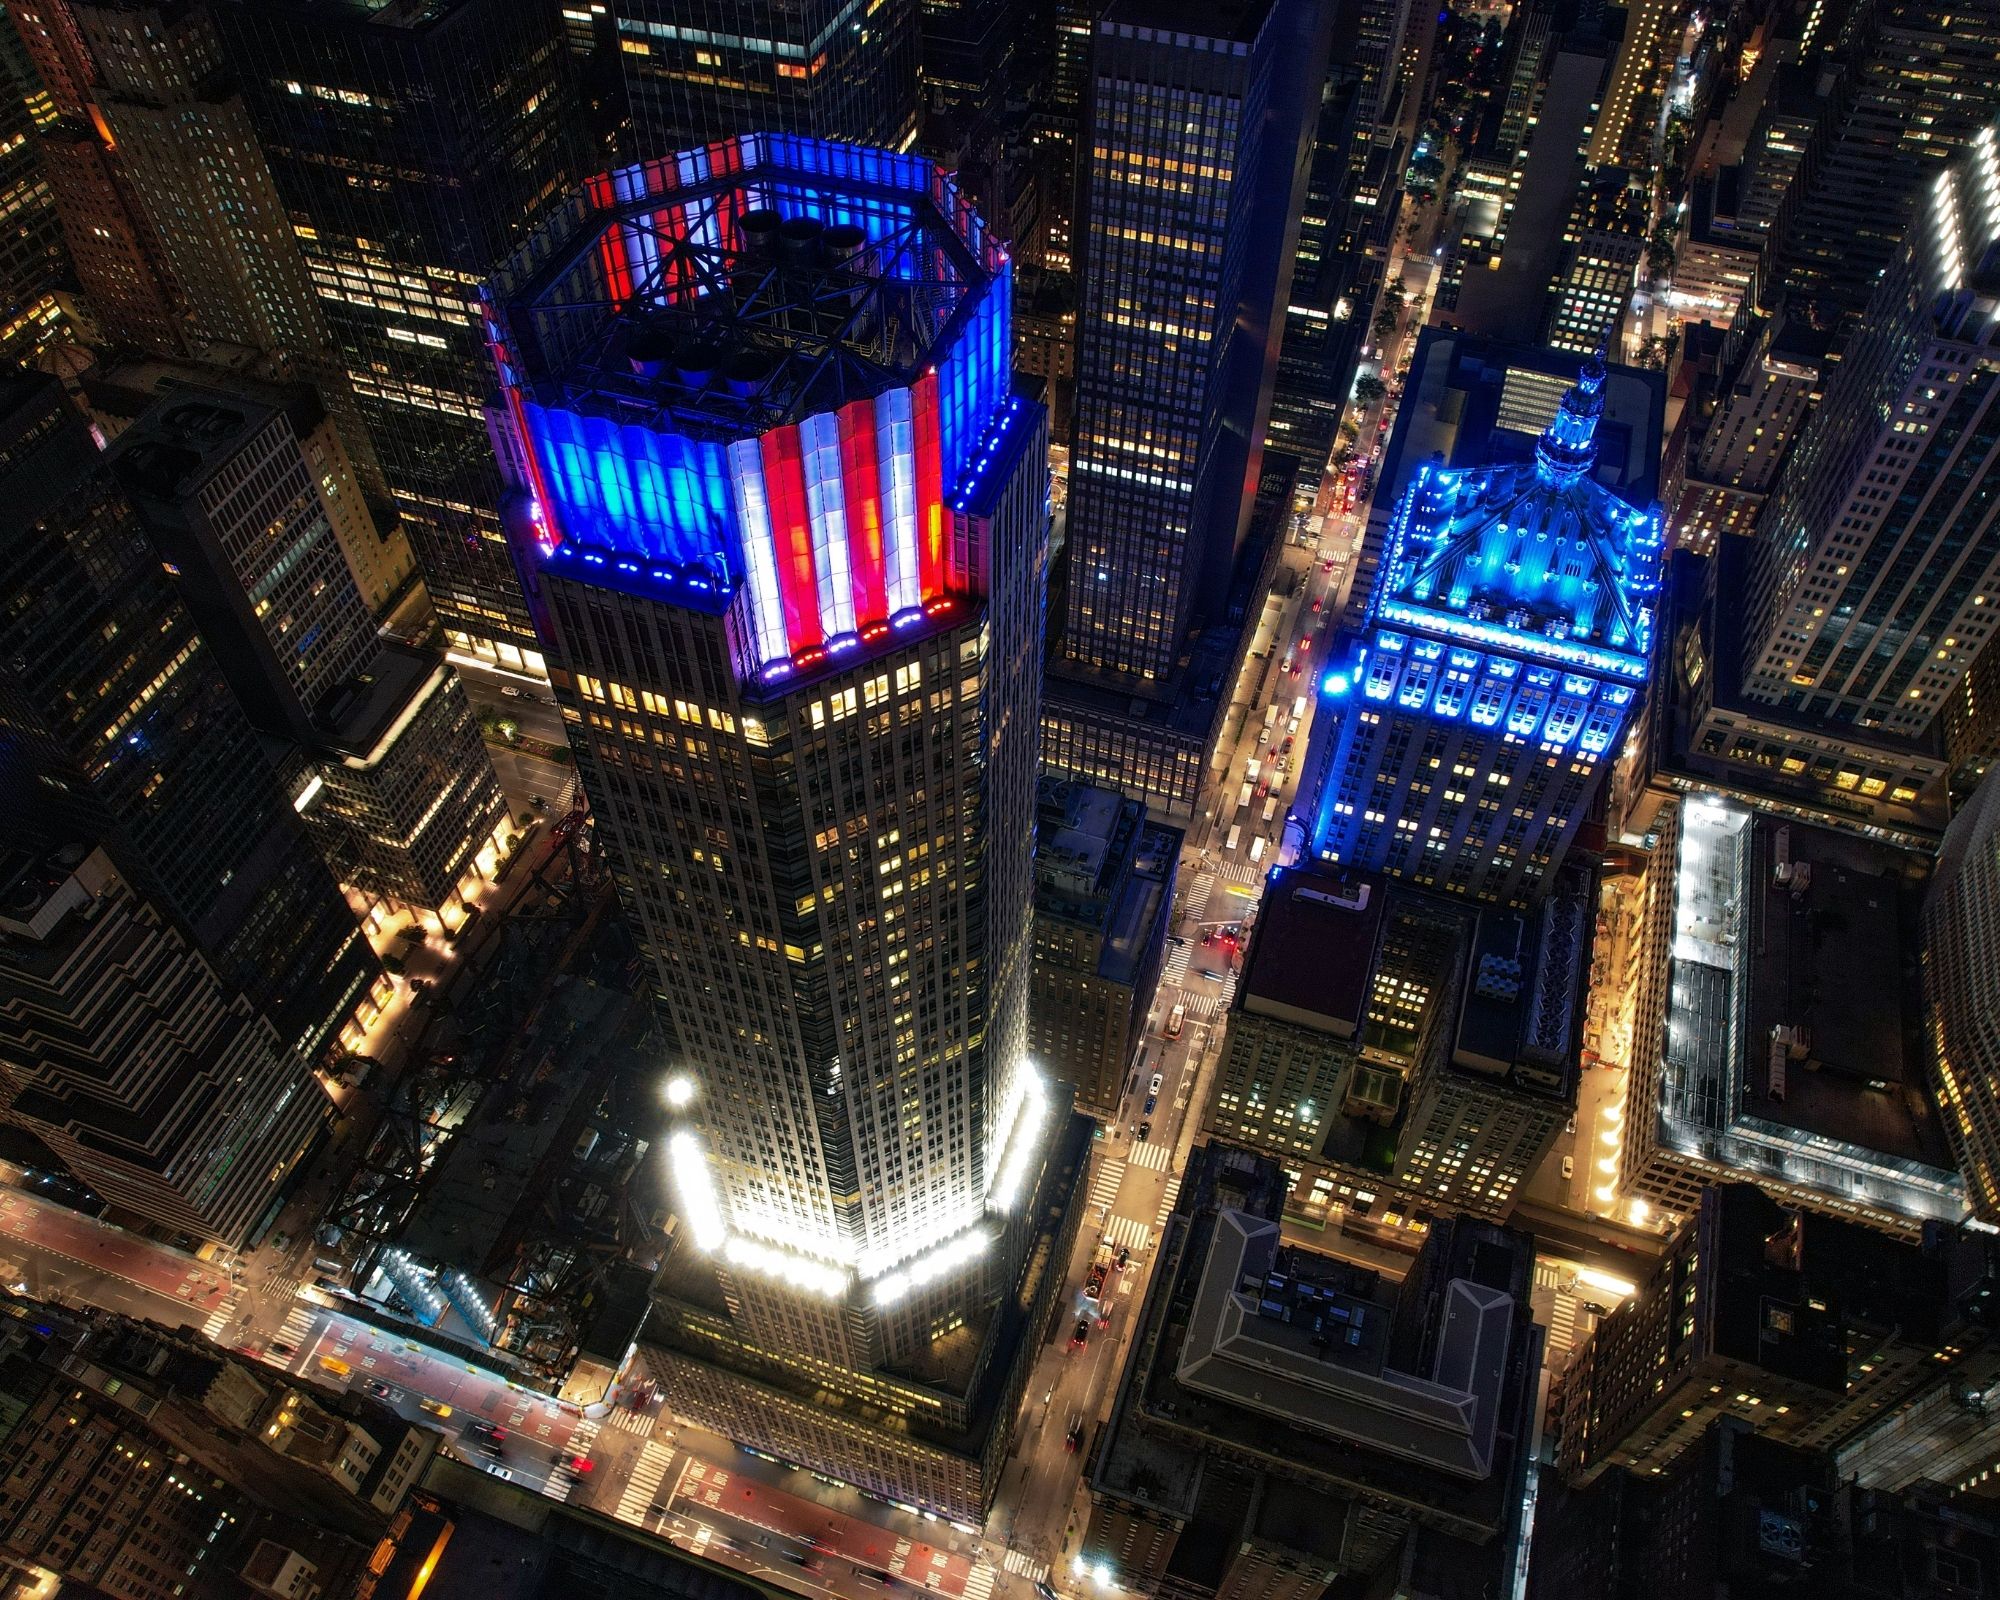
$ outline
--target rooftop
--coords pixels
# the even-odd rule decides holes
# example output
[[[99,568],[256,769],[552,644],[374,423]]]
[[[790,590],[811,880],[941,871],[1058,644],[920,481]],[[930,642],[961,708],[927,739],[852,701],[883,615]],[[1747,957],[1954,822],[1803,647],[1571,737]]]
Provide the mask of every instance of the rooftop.
[[[1285,873],[1273,882],[1261,902],[1257,929],[1239,987],[1247,1010],[1303,1021],[1346,1039],[1356,1035],[1363,1019],[1382,921],[1389,897],[1384,881],[1368,873],[1309,870]]]

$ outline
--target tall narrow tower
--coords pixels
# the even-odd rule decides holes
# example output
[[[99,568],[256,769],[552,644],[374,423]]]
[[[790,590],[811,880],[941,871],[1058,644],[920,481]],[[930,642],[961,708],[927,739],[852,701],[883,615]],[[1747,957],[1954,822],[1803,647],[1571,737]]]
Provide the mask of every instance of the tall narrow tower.
[[[543,226],[487,291],[487,318],[504,391],[493,430],[514,495],[509,533],[605,849],[654,974],[673,1049],[671,1161],[682,1223],[649,1329],[647,1355],[678,1411],[746,1442],[886,1494],[972,1520],[992,1493],[987,1447],[1035,1341],[1021,1336],[1016,1288],[1055,1105],[1024,1055],[1047,506],[1043,411],[1009,393],[1010,264],[947,179],[921,159],[784,135],[753,135],[607,175]]]

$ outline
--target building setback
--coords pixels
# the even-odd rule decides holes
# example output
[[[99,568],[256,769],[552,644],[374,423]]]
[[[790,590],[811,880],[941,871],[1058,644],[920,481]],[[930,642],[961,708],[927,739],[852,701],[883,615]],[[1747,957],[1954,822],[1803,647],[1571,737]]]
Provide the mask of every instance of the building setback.
[[[0,721],[17,755],[0,766],[0,783],[18,844],[45,850],[76,842],[102,844],[122,879],[175,923],[212,966],[225,991],[240,991],[265,1015],[302,1068],[317,1067],[358,1038],[382,975],[349,909],[279,788],[255,730],[131,506],[53,381],[22,378],[0,383]]]
[[[757,135],[615,173],[555,212],[488,291],[487,316],[505,392],[494,433],[512,485],[511,529],[607,859],[654,977],[678,1078],[669,1146],[682,1226],[653,1308],[644,1354],[677,1409],[748,1444],[964,1521],[984,1515],[1034,1345],[1015,1326],[1039,1294],[1019,1282],[1045,1172],[1074,1181],[1064,1097],[1028,1063],[1034,799],[1047,511],[1044,414],[1009,390],[1010,264],[947,178],[918,158],[782,135]]]
[[[492,383],[475,301],[477,285],[507,255],[537,213],[581,179],[586,159],[582,118],[558,8],[499,0],[446,0],[434,5],[353,6],[309,0],[220,0],[213,10],[222,45],[297,240],[324,318],[450,645],[511,669],[539,672],[542,666],[495,512],[501,490],[484,437],[482,409]]]

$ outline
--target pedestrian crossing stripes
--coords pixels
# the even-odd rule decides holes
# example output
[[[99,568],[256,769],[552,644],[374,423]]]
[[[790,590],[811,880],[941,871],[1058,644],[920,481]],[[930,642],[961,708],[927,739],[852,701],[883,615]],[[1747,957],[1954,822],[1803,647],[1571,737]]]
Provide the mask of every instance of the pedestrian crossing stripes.
[[[1028,1578],[1032,1583],[1046,1580],[1049,1570],[1048,1563],[1035,1561],[1024,1552],[1010,1548],[1004,1553],[1003,1564],[1006,1571]]]
[[[301,1280],[290,1276],[272,1276],[267,1282],[262,1298],[273,1303],[281,1303],[295,1299],[302,1285]]]
[[[994,1586],[994,1570],[990,1563],[981,1560],[974,1563],[966,1578],[963,1592],[964,1600],[988,1600]]]
[[[299,1345],[311,1330],[315,1317],[315,1309],[307,1305],[295,1303],[291,1308],[277,1336],[276,1342]]]
[[[1164,1230],[1171,1215],[1179,1193],[1182,1179],[1178,1174],[1170,1178],[1164,1193],[1156,1225]]]
[[[1571,1350],[1576,1342],[1577,1307],[1575,1299],[1570,1295],[1558,1292],[1555,1297],[1549,1327],[1549,1343],[1551,1348],[1564,1352]]]
[[[1153,1232],[1146,1224],[1121,1216],[1113,1216],[1108,1220],[1104,1235],[1107,1241],[1114,1246],[1126,1247],[1134,1251],[1143,1252],[1150,1249],[1153,1241]]]
[[[1562,1274],[1552,1263],[1539,1259],[1535,1263],[1533,1283],[1534,1287],[1553,1290],[1559,1286]]]
[[[666,1503],[660,1486],[674,1455],[672,1448],[650,1438],[644,1445],[626,1480],[615,1514],[619,1520],[643,1525],[650,1515],[650,1507],[657,1503]]]
[[[1126,1163],[1122,1160],[1109,1160],[1100,1164],[1093,1176],[1088,1202],[1089,1207],[1101,1207],[1107,1209],[1114,1202],[1126,1169]]]
[[[1163,1143],[1141,1142],[1133,1145],[1129,1152],[1129,1163],[1142,1169],[1165,1172],[1171,1165],[1171,1148]]]
[[[1185,979],[1191,956],[1191,946],[1183,942],[1172,947],[1161,976],[1161,985],[1167,987],[1178,986]]]
[[[1187,915],[1197,921],[1202,920],[1214,887],[1215,878],[1213,873],[1203,872],[1195,880],[1187,895],[1184,908]]]
[[[585,1419],[571,1433],[564,1454],[572,1456],[587,1456],[602,1426],[599,1419]]]
[[[1237,987],[1238,975],[1232,970],[1226,976],[1217,1000],[1217,1009],[1226,1011],[1231,1003]]]
[[[232,1297],[223,1301],[210,1316],[205,1323],[202,1330],[203,1337],[211,1341],[217,1341],[234,1318],[237,1301]]]
[[[1184,1001],[1187,1018],[1196,1022],[1205,1023],[1212,1021],[1218,1010],[1217,997],[1212,993],[1187,996]]]
[[[654,1414],[640,1413],[619,1409],[613,1411],[608,1420],[610,1425],[641,1437],[650,1437],[654,1430],[658,1417]]]

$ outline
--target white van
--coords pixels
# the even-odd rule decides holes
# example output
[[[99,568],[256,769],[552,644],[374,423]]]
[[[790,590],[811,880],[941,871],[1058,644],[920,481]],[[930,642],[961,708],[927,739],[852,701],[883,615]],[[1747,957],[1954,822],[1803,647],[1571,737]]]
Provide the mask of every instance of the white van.
[[[1232,824],[1225,845],[1225,851],[1232,853],[1236,851],[1240,842],[1242,830],[1241,824]]]
[[[1248,763],[1246,770],[1246,781],[1254,784],[1260,776],[1262,765],[1261,760],[1252,758]]]
[[[1252,795],[1252,784],[1247,779],[1241,787],[1237,804],[1237,809],[1242,809],[1250,806]]]
[[[1267,825],[1274,821],[1279,801],[1275,796],[1266,801],[1262,816],[1262,822]]]
[[[1307,705],[1307,699],[1306,695],[1299,695],[1294,701],[1291,712],[1291,721],[1295,724],[1302,717]]]
[[[1249,859],[1254,864],[1260,862],[1266,850],[1266,840],[1261,834],[1252,839],[1249,851]]]

